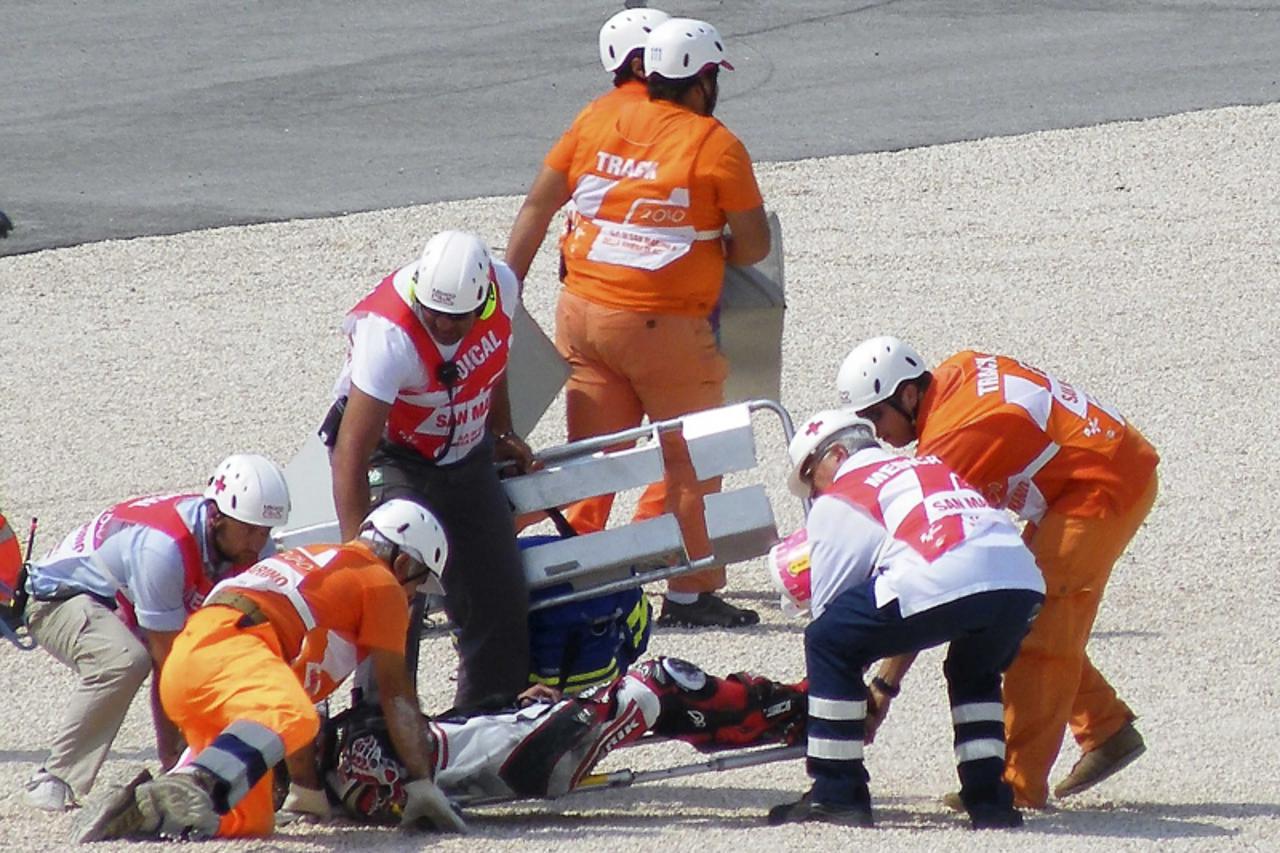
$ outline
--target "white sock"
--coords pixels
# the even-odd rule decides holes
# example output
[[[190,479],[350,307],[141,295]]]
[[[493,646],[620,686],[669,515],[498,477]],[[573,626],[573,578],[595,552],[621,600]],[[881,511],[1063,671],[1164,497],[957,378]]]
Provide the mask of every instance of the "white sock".
[[[699,594],[695,593],[668,591],[665,597],[670,602],[682,605],[687,605],[695,603],[698,600]]]

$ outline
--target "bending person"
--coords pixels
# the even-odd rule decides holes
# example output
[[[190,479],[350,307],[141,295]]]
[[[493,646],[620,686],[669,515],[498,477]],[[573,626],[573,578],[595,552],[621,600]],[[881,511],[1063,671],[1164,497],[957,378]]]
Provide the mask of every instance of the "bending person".
[[[837,377],[841,400],[874,423],[880,438],[899,448],[918,441],[916,454],[937,456],[996,504],[1027,521],[1023,536],[1045,576],[1046,603],[1006,677],[1004,700],[1008,748],[1006,776],[1022,806],[1046,807],[1050,773],[1069,723],[1083,754],[1053,792],[1061,799],[1103,781],[1141,755],[1146,745],[1133,723],[1136,716],[1091,662],[1085,649],[1112,568],[1149,513],[1156,497],[1158,453],[1136,428],[1113,409],[1043,371],[1009,357],[968,351],[957,353],[930,371],[917,351],[897,338],[879,337],[860,343],[846,358]]]
[[[819,412],[799,428],[789,447],[792,467],[788,485],[797,496],[817,495],[806,522],[810,554],[811,621],[805,632],[805,653],[810,689],[807,765],[814,785],[799,801],[774,807],[768,815],[769,824],[814,821],[871,827],[873,816],[863,749],[887,709],[887,698],[898,694],[902,677],[919,651],[947,643],[944,668],[953,723],[954,751],[963,802],[973,828],[1017,827],[1023,822],[1003,773],[1005,752],[1001,714],[1001,679],[1043,598],[1044,583],[1009,516],[993,507],[936,457],[909,459],[880,449],[872,425],[848,410]],[[880,659],[888,659],[872,682],[876,692],[868,693],[862,672]]]
[[[419,260],[392,273],[350,311],[343,326],[350,340],[349,354],[336,387],[338,399],[321,431],[331,451],[334,501],[343,540],[353,538],[372,505],[391,498],[408,498],[432,510],[449,536],[451,555],[443,574],[445,610],[458,630],[459,670],[455,706],[478,706],[493,695],[510,696],[527,686],[529,663],[527,622],[528,593],[517,548],[513,515],[495,469],[495,458],[514,459],[522,468],[532,464],[532,452],[513,430],[507,382],[514,314],[519,301],[519,284],[507,266],[493,263],[488,249],[478,235],[447,230],[429,239]],[[412,618],[408,660],[415,673],[420,619]]]
[[[140,497],[115,505],[73,531],[45,557],[29,567],[27,617],[30,634],[48,653],[75,672],[78,682],[68,697],[48,758],[27,784],[25,800],[30,807],[53,811],[68,810],[91,789],[137,691],[150,673],[159,673],[175,637],[216,581],[270,553],[269,529],[287,522],[290,504],[286,481],[278,466],[260,455],[238,454],[226,458],[213,473],[205,492]],[[161,709],[153,677],[151,695],[159,758],[163,767],[172,766],[182,751],[181,738]]]
[[[193,760],[154,780],[145,772],[86,812],[75,833],[80,842],[129,837],[191,838],[265,836],[275,829],[272,767],[291,756],[289,807],[316,810],[328,805],[315,773],[314,742],[320,723],[314,704],[326,698],[353,671],[360,658],[369,657],[392,741],[409,772],[403,822],[411,826],[424,819],[437,829],[460,831],[466,827],[431,779],[433,771],[427,734],[403,654],[411,598],[420,590],[436,593],[448,553],[444,532],[435,518],[414,502],[393,499],[371,512],[352,540],[341,546],[306,546],[281,553],[218,585],[175,642],[159,688],[165,709],[181,729],[194,754]]]

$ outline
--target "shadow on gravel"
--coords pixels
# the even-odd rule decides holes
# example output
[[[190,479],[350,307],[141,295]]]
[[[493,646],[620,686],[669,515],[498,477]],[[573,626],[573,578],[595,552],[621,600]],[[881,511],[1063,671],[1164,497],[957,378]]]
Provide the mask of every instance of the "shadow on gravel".
[[[678,636],[704,634],[709,632],[722,633],[726,632],[738,636],[760,635],[768,633],[794,635],[798,638],[802,637],[805,624],[799,622],[791,624],[760,623],[752,625],[732,628],[710,627],[689,627],[673,625],[660,625],[655,622],[653,629],[655,635],[659,633],[665,636],[672,635]]]
[[[486,827],[492,830],[538,827],[539,831],[572,830],[588,826],[645,828],[660,823],[712,824],[724,827],[762,825],[769,807],[792,799],[800,793],[753,787],[708,787],[665,785],[624,792],[602,793],[592,800],[585,796],[547,803],[529,802],[525,811],[516,803],[509,812],[489,813],[478,810],[471,815],[476,829]],[[1237,829],[1220,825],[1222,821],[1280,817],[1280,803],[1189,803],[1181,804],[1133,802],[1097,808],[1029,813],[1023,832],[1101,838],[1138,838],[1156,840],[1183,838],[1221,838],[1238,835]],[[916,798],[890,798],[876,803],[875,814],[877,828],[923,831],[949,831],[965,825],[965,817],[923,800],[924,809],[916,808]]]
[[[472,836],[495,838],[525,838],[550,843],[557,839],[580,839],[583,833],[608,832],[609,836],[648,837],[656,827],[678,824],[686,828],[730,829],[763,827],[767,808],[792,797],[791,793],[755,787],[708,788],[670,785],[568,798],[557,801],[530,801],[467,811]],[[1224,838],[1238,835],[1238,830],[1215,823],[1223,820],[1280,817],[1280,805],[1269,803],[1208,803],[1174,804],[1134,802],[1094,809],[1060,810],[1028,814],[1026,826],[1015,834],[1034,844],[1028,836],[1037,834],[1102,838],[1133,838],[1150,840]],[[934,801],[908,797],[887,799],[875,805],[876,829],[921,832],[952,832],[967,825],[963,816],[934,805],[918,808]],[[398,836],[394,830],[341,821],[328,825],[322,834],[299,827],[279,837],[305,840],[321,849],[377,848]]]
[[[1090,635],[1091,639],[1146,638],[1157,638],[1165,636],[1164,632],[1137,630],[1111,630],[1109,631],[1095,631]]]
[[[1099,837],[1160,839],[1228,837],[1240,834],[1236,828],[1219,825],[1223,821],[1257,818],[1280,818],[1280,803],[1170,803],[1128,802],[1090,809],[1053,811],[1035,815],[1027,820],[1027,829],[1048,834]]]
[[[663,784],[577,795],[554,801],[528,801],[490,809],[477,809],[470,812],[473,822],[490,827],[536,825],[551,830],[557,825],[580,827],[585,825],[630,826],[640,829],[651,828],[654,822],[690,824],[709,823],[728,825],[763,823],[764,817],[770,807],[798,796],[798,792],[751,786],[710,786]]]
[[[498,839],[525,838],[549,845],[557,840],[581,839],[584,833],[606,833],[612,840],[624,835],[648,839],[656,827],[676,824],[686,828],[704,826],[714,829],[763,827],[767,808],[791,797],[774,789],[748,787],[707,789],[690,786],[656,786],[640,792],[603,792],[551,801],[532,800],[465,811],[471,835]],[[283,840],[305,840],[319,848],[336,850],[375,849],[395,836],[393,828],[376,828],[343,820],[326,825],[321,834],[308,827],[287,828],[277,836]]]
[[[721,593],[723,597],[731,603],[736,600],[745,600],[767,602],[776,604],[779,598],[779,593],[766,591],[746,591],[726,590]]]

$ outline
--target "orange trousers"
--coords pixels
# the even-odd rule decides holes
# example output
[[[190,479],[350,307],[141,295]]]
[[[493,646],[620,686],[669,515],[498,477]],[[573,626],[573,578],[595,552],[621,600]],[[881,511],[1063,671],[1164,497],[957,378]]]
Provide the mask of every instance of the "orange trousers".
[[[557,308],[556,345],[571,367],[566,394],[567,431],[570,441],[636,427],[646,415],[653,422],[723,405],[728,363],[718,350],[708,319],[688,316],[642,313],[601,306],[563,290]],[[696,559],[712,553],[705,527],[703,497],[719,490],[720,478],[698,482],[684,442],[676,433],[662,436],[666,473],[663,483],[651,484],[641,498],[635,517],[638,521],[672,511],[678,519],[690,558]],[[565,516],[580,533],[605,529],[615,496],[611,494],[586,499],[570,507]],[[667,587],[674,592],[700,593],[722,589],[727,582],[723,567],[671,579]]]
[[[313,703],[282,656],[279,641],[269,624],[242,629],[235,627],[242,615],[238,610],[217,606],[197,610],[175,641],[160,676],[160,696],[164,710],[181,731],[194,756],[209,746],[228,725],[241,720],[255,722],[277,733],[283,742],[285,755],[290,755],[314,741],[319,729],[319,719]],[[274,831],[273,773],[270,769],[221,820],[217,837],[266,836]]]
[[[1038,525],[1026,527],[1025,538],[1036,559],[1046,583],[1046,598],[1012,666],[1005,673],[1006,777],[1020,805],[1042,809],[1047,803],[1049,774],[1060,750],[1068,724],[1083,751],[1092,751],[1136,717],[1089,660],[1086,647],[1105,587],[1113,567],[1149,513],[1158,490],[1155,474],[1140,499],[1126,511],[1097,518],[1076,518],[1049,511]]]

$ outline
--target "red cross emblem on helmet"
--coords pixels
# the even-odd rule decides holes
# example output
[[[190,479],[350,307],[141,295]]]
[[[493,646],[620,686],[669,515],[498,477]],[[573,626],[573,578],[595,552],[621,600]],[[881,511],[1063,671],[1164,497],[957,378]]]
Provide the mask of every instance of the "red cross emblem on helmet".
[[[815,421],[811,421],[806,428],[806,435],[817,435],[821,428],[823,423],[822,419]]]
[[[219,475],[215,480],[213,484],[215,492],[220,494],[225,490],[226,486],[225,475]]]

